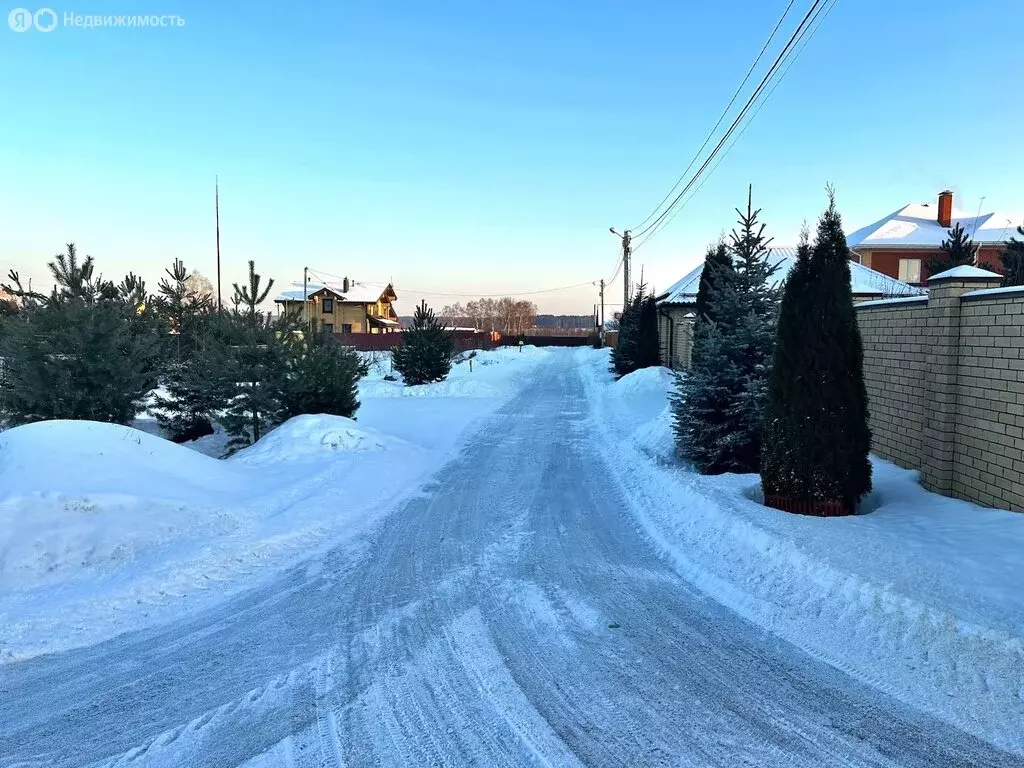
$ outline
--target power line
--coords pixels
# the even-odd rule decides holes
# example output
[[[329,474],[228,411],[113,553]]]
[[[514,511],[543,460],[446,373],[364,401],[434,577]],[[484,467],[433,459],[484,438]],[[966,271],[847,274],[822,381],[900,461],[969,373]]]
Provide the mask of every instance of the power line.
[[[753,104],[761,94],[766,84],[776,73],[781,62],[791,49],[795,41],[804,30],[808,21],[823,0],[814,0],[814,2],[797,27],[763,78],[713,150],[668,207],[651,223],[637,234],[641,236],[655,227],[666,218],[679,201],[693,185],[716,156],[735,130]]]
[[[644,226],[661,208],[683,181],[714,135],[729,112],[759,62],[788,14],[795,0],[790,0],[768,38],[747,71],[744,77],[711,130],[685,169],[664,197],[645,219],[631,229],[636,230]]]
[[[589,280],[577,284],[541,289],[526,291],[508,291],[490,294],[482,293],[458,293],[438,292],[418,289],[402,286],[395,286],[396,292],[400,291],[405,293],[438,298],[500,298],[510,296],[522,296],[553,292],[594,285],[597,281]],[[355,281],[359,284],[382,288],[387,286],[381,283],[373,283],[366,281]]]
[[[744,124],[740,131],[719,157],[708,173],[701,179],[700,183],[692,192],[661,225],[647,235],[634,247],[635,252],[652,238],[669,225],[688,203],[700,190],[706,181],[714,172],[730,151],[738,142],[783,80],[790,69],[805,49],[814,35],[835,6],[838,0],[826,0],[826,4],[820,7],[812,20],[813,28],[803,37],[800,46],[788,61],[780,77],[775,80],[767,94]]]
[[[802,38],[808,28],[808,23],[822,4],[823,0],[815,0],[769,69],[725,133],[705,160],[683,188],[664,211],[635,236],[641,236],[656,227],[669,215],[683,197],[693,186],[716,157],[756,101],[764,91],[766,86],[779,70],[781,63],[788,57],[796,42]]]

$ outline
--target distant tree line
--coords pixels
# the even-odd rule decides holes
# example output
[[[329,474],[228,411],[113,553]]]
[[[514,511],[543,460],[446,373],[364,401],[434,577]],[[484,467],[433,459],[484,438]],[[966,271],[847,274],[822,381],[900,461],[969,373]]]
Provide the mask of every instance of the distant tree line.
[[[537,307],[533,302],[507,297],[498,299],[484,298],[463,304],[457,303],[443,307],[438,317],[439,321],[447,327],[469,327],[488,332],[497,331],[505,335],[521,335],[533,325],[537,314]]]

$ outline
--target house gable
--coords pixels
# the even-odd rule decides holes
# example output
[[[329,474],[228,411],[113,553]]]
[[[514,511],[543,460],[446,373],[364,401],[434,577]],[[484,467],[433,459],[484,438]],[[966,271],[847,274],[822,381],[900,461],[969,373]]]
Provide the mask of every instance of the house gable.
[[[356,281],[347,281],[343,284],[332,283],[322,284],[293,284],[293,288],[282,292],[274,299],[284,312],[292,313],[305,320],[304,298],[310,317],[336,333],[387,333],[399,330],[398,318],[392,305],[398,297],[390,284],[384,287],[367,285]]]

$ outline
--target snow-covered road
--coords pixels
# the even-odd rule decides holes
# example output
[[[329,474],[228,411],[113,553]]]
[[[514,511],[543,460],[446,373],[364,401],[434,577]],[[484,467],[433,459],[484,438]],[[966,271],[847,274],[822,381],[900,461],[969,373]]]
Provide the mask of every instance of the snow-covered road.
[[[190,619],[125,635],[92,647],[0,666],[0,765],[370,766],[509,765],[1001,766],[1019,764],[1016,759],[870,688],[736,616],[683,581],[645,540],[593,442],[583,384],[573,355],[565,352],[540,365],[528,387],[482,425],[459,456],[426,489],[363,540],[354,559],[351,546],[319,558]]]

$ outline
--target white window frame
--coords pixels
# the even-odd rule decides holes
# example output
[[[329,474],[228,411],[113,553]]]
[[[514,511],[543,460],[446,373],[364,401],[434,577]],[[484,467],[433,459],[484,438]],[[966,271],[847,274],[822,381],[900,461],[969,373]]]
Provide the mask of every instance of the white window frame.
[[[899,258],[898,278],[902,281],[913,284],[919,284],[921,280],[922,259],[918,258]],[[915,266],[912,272],[910,266]],[[911,275],[917,275],[911,280]]]

